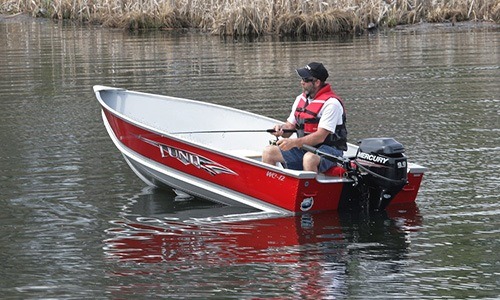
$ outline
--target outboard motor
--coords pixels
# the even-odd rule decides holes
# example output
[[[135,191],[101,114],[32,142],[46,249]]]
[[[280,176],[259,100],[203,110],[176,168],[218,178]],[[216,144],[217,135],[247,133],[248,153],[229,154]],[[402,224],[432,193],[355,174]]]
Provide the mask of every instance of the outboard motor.
[[[362,177],[363,182],[366,184],[369,190],[369,204],[372,209],[384,209],[407,182],[407,160],[404,154],[404,146],[392,138],[368,138],[360,141],[359,148],[355,160]]]

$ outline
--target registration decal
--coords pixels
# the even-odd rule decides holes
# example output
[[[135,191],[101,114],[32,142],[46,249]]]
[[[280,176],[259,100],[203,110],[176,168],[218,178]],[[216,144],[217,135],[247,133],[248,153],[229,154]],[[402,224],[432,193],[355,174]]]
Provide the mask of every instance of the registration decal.
[[[267,171],[266,174],[266,176],[279,181],[285,181],[285,177],[284,175],[269,171]]]

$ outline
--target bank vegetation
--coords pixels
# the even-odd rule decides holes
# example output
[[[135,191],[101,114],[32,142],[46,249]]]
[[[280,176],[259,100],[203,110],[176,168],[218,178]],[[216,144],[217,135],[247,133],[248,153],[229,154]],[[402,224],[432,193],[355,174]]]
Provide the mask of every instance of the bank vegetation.
[[[35,17],[43,17],[61,20],[69,19],[87,23],[101,24],[108,27],[126,28],[131,30],[152,29],[172,30],[177,29],[196,29],[215,34],[232,36],[274,34],[290,36],[297,35],[319,35],[353,33],[358,33],[375,28],[426,22],[433,23],[471,21],[483,21],[500,23],[500,1],[496,0],[0,0],[0,13],[6,14],[27,13]]]

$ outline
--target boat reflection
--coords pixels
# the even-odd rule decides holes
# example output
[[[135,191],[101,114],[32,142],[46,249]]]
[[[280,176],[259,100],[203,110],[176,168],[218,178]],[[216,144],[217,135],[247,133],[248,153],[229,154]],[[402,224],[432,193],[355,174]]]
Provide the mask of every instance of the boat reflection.
[[[409,246],[409,234],[420,227],[422,220],[416,205],[395,206],[380,213],[356,214],[333,212],[326,212],[296,216],[285,216],[259,212],[248,208],[223,206],[194,198],[189,201],[169,201],[176,196],[171,191],[146,189],[125,206],[120,220],[113,221],[114,227],[107,230],[109,238],[105,240],[105,251],[108,257],[120,261],[133,261],[143,263],[176,262],[186,262],[185,268],[202,261],[204,264],[221,265],[244,263],[294,263],[312,255],[319,259],[324,255],[336,255],[336,261],[347,260],[357,255],[372,255],[377,249],[384,248],[384,256],[400,257],[406,253]]]

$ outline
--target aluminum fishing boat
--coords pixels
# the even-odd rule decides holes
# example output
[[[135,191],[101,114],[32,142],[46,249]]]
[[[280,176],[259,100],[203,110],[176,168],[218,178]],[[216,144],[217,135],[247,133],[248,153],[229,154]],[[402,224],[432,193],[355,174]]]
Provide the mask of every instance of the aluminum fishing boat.
[[[343,157],[335,157],[319,152],[313,147],[305,148],[336,162],[337,166],[324,173],[286,169],[279,165],[273,166],[261,162],[261,152],[273,137],[269,132],[279,121],[271,118],[219,105],[173,97],[151,94],[104,86],[94,86],[94,91],[102,109],[103,122],[113,142],[137,176],[150,186],[172,188],[181,193],[199,197],[228,205],[242,205],[273,213],[296,214],[307,212],[348,209],[384,209],[389,205],[414,202],[416,198],[426,168],[416,164],[407,162],[403,146],[391,138],[373,138],[362,140],[359,145],[350,144]]]

